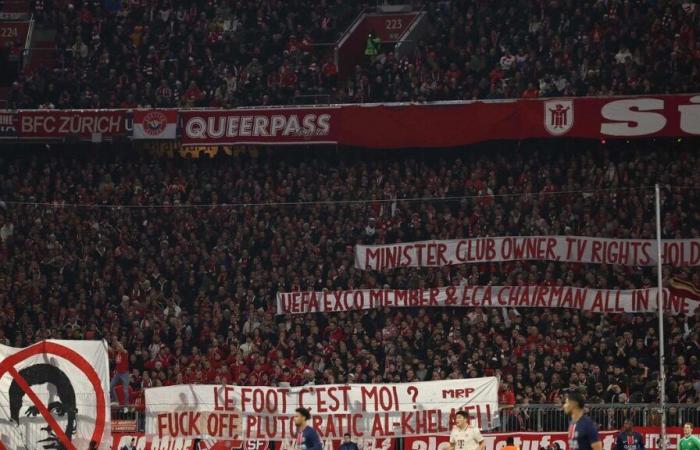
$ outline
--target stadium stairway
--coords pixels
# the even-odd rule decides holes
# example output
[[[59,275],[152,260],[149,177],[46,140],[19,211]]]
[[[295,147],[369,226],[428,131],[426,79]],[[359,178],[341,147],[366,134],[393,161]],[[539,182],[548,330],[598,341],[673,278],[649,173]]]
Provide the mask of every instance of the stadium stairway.
[[[341,79],[346,79],[353,76],[355,67],[362,64],[366,60],[365,51],[369,34],[375,35],[381,41],[379,53],[391,50],[398,56],[412,52],[415,44],[425,32],[425,19],[427,15],[423,9],[415,9],[410,5],[378,5],[375,10],[364,10],[346,30],[336,44],[336,61]]]
[[[35,28],[31,38],[30,48],[25,53],[23,64],[23,73],[27,74],[40,68],[44,68],[49,70],[56,67],[57,59],[57,53],[55,43],[55,30],[51,29],[41,29]]]
[[[0,87],[0,108],[7,108],[7,97],[10,90],[10,86],[20,73],[28,74],[40,68],[51,70],[55,67],[58,59],[55,43],[55,30],[41,27],[37,25],[32,16],[28,0],[0,0],[0,25],[2,29],[0,35],[14,38],[14,47],[7,53],[2,55],[2,59],[8,72],[1,78]],[[5,48],[10,48],[12,44],[4,41]]]

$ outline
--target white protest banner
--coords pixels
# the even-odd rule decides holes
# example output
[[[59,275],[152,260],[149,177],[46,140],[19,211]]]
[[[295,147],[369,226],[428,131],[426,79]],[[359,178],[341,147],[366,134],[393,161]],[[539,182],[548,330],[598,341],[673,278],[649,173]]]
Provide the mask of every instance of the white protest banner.
[[[111,445],[109,396],[109,372],[107,347],[105,341],[85,341],[47,340],[25,348],[16,348],[0,345],[0,438],[6,449],[27,450],[50,446],[72,450],[88,448],[91,441],[97,443],[99,449],[109,449]]]
[[[448,287],[406,290],[394,289],[372,289],[341,291],[300,292],[277,293],[277,315],[319,312],[337,312],[392,307],[522,307],[564,308],[601,313],[640,313],[657,311],[657,289],[619,290],[602,290],[565,286],[452,286]],[[672,314],[693,314],[700,302],[675,296],[664,290],[664,304],[666,312]]]
[[[355,267],[364,270],[384,270],[405,267],[438,267],[471,263],[512,261],[519,260],[538,260],[635,266],[656,266],[656,240],[619,239],[567,236],[511,236],[502,237],[449,240],[437,240],[381,245],[356,245],[355,250]],[[687,239],[685,240],[666,240],[662,242],[663,264],[675,266],[700,266],[700,239]]]
[[[325,438],[340,439],[347,431],[357,438],[379,438],[444,433],[449,433],[457,410],[463,409],[473,416],[482,428],[489,428],[498,412],[498,383],[495,377],[483,378],[380,385],[325,385],[284,388],[217,385],[180,385],[147,389],[145,394],[146,414],[146,435],[157,437],[257,440],[285,440],[297,435],[292,416],[297,407],[306,407],[312,412],[312,426]]]

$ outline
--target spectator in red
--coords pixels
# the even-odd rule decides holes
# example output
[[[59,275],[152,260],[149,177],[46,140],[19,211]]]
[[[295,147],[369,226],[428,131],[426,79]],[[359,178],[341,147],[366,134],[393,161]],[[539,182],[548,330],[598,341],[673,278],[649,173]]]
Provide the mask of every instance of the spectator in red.
[[[501,382],[499,390],[499,406],[508,409],[515,407],[516,399],[512,387],[509,383],[505,382]]]
[[[539,91],[536,87],[535,89],[534,83],[530,82],[529,84],[528,82],[528,87],[524,92],[523,90],[522,98],[537,98],[539,95]]]
[[[183,100],[186,106],[194,106],[200,102],[204,97],[203,93],[198,86],[195,80],[190,82],[190,83],[188,88],[183,97]]]
[[[115,339],[114,349],[115,372],[110,385],[112,399],[115,403],[118,398],[116,391],[116,387],[120,382],[123,386],[124,398],[124,404],[129,405],[129,355],[121,343]]]

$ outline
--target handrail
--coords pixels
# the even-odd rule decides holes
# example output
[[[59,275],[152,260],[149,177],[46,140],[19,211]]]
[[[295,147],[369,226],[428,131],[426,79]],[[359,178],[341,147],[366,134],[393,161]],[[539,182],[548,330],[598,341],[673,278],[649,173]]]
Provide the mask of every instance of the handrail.
[[[35,19],[34,21],[34,16],[33,13],[30,17],[29,22],[30,22],[28,31],[25,40],[24,49],[25,51],[29,49],[31,45],[31,41],[34,29]]]
[[[29,59],[29,54],[31,47],[32,38],[35,25],[34,13],[29,18],[29,26],[24,45],[23,49],[21,53],[21,59],[20,64],[22,69],[24,69],[28,63]]]
[[[266,105],[248,106],[231,108],[199,107],[141,108],[100,108],[99,111],[125,111],[129,112],[135,109],[145,109],[176,110],[180,112],[193,111],[217,111],[226,110],[234,113],[238,111],[274,109],[306,109],[311,107],[328,108],[359,107],[365,108],[378,107],[397,107],[418,105],[423,106],[453,106],[468,105],[478,103],[490,104],[524,102],[535,102],[539,103],[551,99],[560,99],[556,97],[539,97],[534,98],[490,99],[462,100],[422,102],[391,102],[355,103],[334,103],[322,106],[310,105],[306,107],[291,105]],[[632,95],[597,96],[573,97],[580,100],[602,99],[619,100],[626,99],[663,98],[672,98],[682,96],[694,97],[700,96],[700,92],[687,92],[689,93],[667,94]],[[66,108],[66,110],[94,110],[75,107],[76,108]],[[41,109],[22,108],[21,110],[36,111]]]
[[[357,16],[353,22],[344,30],[342,34],[342,38],[336,42],[336,47],[340,47],[350,35],[352,30],[357,27],[364,16],[366,12],[369,8],[364,8]]]

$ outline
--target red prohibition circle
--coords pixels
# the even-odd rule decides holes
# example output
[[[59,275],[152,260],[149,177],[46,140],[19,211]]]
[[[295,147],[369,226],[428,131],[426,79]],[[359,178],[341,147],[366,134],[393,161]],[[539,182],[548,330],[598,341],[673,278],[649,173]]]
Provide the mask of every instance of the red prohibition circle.
[[[59,344],[52,342],[40,342],[5,358],[0,364],[0,377],[4,376],[7,372],[17,364],[27,359],[32,356],[43,353],[52,354],[68,360],[84,373],[92,385],[96,395],[97,407],[95,422],[95,428],[91,439],[99,444],[101,441],[105,426],[105,406],[104,391],[101,385],[99,377],[90,363],[75,351]]]

